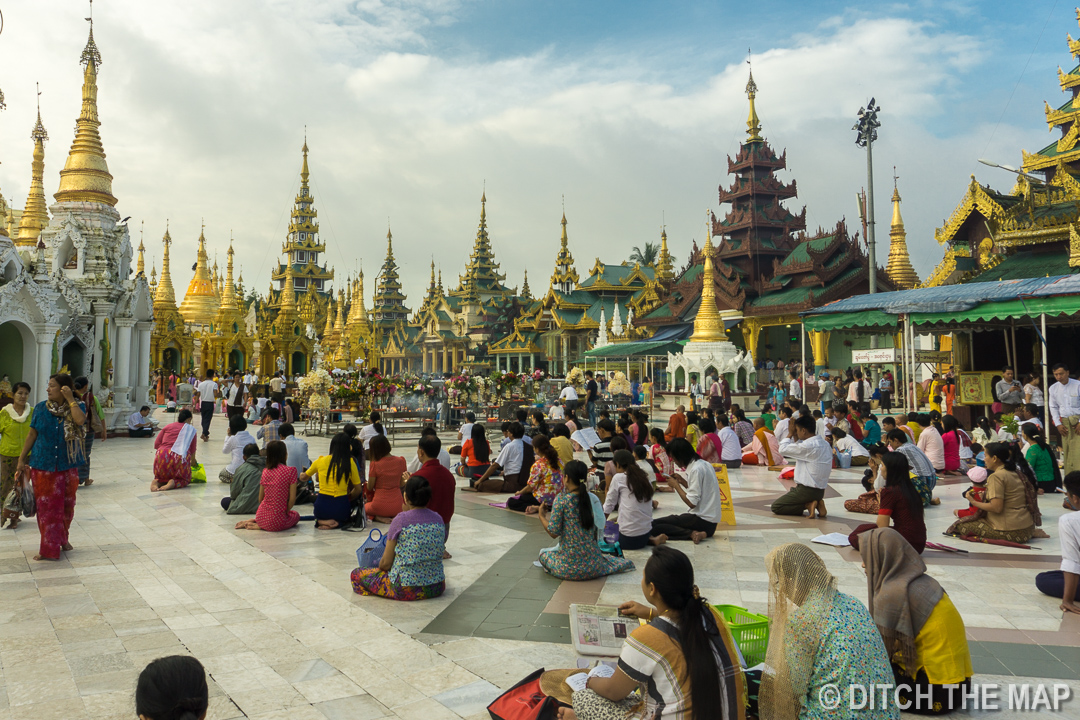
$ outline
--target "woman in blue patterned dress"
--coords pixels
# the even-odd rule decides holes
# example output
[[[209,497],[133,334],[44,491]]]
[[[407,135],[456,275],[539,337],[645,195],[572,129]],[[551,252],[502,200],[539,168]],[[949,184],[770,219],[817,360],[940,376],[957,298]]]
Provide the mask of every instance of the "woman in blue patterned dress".
[[[445,585],[442,561],[445,547],[445,529],[441,515],[426,508],[431,498],[431,487],[426,479],[415,475],[406,482],[404,489],[404,511],[395,516],[386,535],[387,541],[385,550],[377,568],[355,569],[350,576],[355,593],[366,595],[376,595],[397,600],[410,601],[437,597],[444,592]]]
[[[770,585],[770,632],[765,663],[776,672],[764,675],[759,700],[760,716],[772,720],[899,720],[901,714],[890,695],[883,704],[880,688],[872,705],[866,695],[879,686],[893,685],[894,676],[882,639],[873,619],[862,602],[837,590],[835,578],[828,572],[822,559],[808,546],[798,543],[789,543],[773,549],[765,559]]]
[[[567,463],[564,469],[564,491],[555,497],[550,512],[545,505],[540,506],[540,520],[548,534],[559,539],[558,547],[540,551],[539,561],[546,571],[557,578],[565,580],[588,580],[634,569],[633,563],[628,559],[605,555],[600,549],[597,538],[595,516],[593,512],[593,497],[586,487],[587,468],[583,462],[575,460]]]

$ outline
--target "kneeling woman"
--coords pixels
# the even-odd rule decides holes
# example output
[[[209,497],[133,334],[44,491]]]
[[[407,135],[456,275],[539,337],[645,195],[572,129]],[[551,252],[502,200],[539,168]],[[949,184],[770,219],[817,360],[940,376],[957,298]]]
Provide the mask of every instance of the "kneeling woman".
[[[608,490],[604,504],[604,513],[608,514],[618,510],[619,541],[621,549],[628,550],[641,549],[650,544],[659,545],[666,541],[666,537],[662,536],[651,538],[654,490],[650,479],[636,462],[633,454],[627,450],[619,450],[614,453],[614,462],[617,471]]]
[[[441,515],[427,508],[432,495],[431,486],[425,478],[414,475],[404,485],[404,511],[395,516],[386,535],[387,541],[385,550],[377,568],[355,569],[350,576],[355,593],[366,595],[375,595],[397,600],[410,601],[438,597],[444,592],[445,584],[442,560],[445,548],[445,529]]]
[[[287,447],[283,441],[275,440],[266,444],[266,467],[263,471],[260,484],[259,503],[254,520],[244,520],[236,523],[236,529],[250,529],[274,532],[287,530],[295,526],[299,520],[299,513],[292,509],[296,500],[298,475],[296,468],[287,465]]]
[[[849,542],[854,549],[860,550],[860,535],[876,528],[888,528],[891,522],[895,530],[921,555],[925,547],[927,538],[921,497],[910,477],[910,467],[905,456],[897,452],[889,452],[880,457],[880,461],[883,465],[885,476],[885,484],[880,493],[879,508],[876,525],[868,523],[858,526],[849,536]]]
[[[649,622],[632,631],[625,642],[614,674],[608,678],[594,677],[587,680],[586,689],[573,693],[573,709],[560,709],[559,720],[627,720],[640,717],[684,718],[688,720],[740,720],[745,717],[744,705],[746,690],[738,650],[725,621],[698,595],[692,564],[685,554],[671,547],[663,546],[654,549],[645,567],[641,584],[643,594],[652,607],[629,601],[619,607],[621,614]],[[628,697],[643,684],[646,688],[641,697]],[[643,701],[647,712],[637,713]]]
[[[557,451],[545,435],[538,435],[532,439],[535,459],[531,468],[527,485],[519,495],[508,498],[506,505],[509,510],[534,514],[541,504],[551,506],[555,498],[563,490],[562,464]]]
[[[335,434],[330,444],[329,454],[318,458],[300,476],[300,482],[307,483],[313,475],[319,478],[319,489],[314,504],[313,510],[316,521],[316,529],[333,529],[346,524],[350,519],[353,500],[360,496],[364,489],[356,462],[353,458],[351,440],[347,434],[343,432]]]
[[[905,538],[891,528],[879,528],[862,535],[860,551],[868,580],[869,611],[876,624],[891,658],[900,703],[913,703],[906,711],[922,714],[947,713],[962,706],[963,691],[969,691],[972,668],[964,623],[959,613],[938,582],[926,574],[926,565]]]
[[[176,422],[167,424],[157,436],[154,443],[156,453],[153,466],[154,478],[151,485],[152,492],[183,488],[191,483],[191,467],[197,463],[196,456],[197,432],[191,423],[192,419],[192,412],[186,408],[179,411]]]
[[[633,563],[628,559],[605,555],[600,549],[597,538],[597,529],[602,530],[603,514],[600,513],[600,528],[593,510],[593,496],[586,487],[587,468],[583,462],[574,460],[567,464],[564,470],[565,491],[554,498],[551,511],[541,505],[539,517],[545,529],[551,537],[560,539],[557,547],[540,551],[539,561],[546,571],[557,578],[565,580],[587,580],[634,569]]]
[[[800,543],[790,543],[774,548],[765,559],[770,588],[770,630],[765,664],[776,671],[763,676],[759,700],[760,717],[772,720],[805,720],[843,716],[851,720],[899,720],[899,710],[893,705],[868,707],[837,714],[837,708],[822,703],[829,698],[830,688],[869,687],[893,683],[893,675],[886,650],[873,620],[862,602],[836,589],[836,579],[830,574],[821,558],[809,547]]]

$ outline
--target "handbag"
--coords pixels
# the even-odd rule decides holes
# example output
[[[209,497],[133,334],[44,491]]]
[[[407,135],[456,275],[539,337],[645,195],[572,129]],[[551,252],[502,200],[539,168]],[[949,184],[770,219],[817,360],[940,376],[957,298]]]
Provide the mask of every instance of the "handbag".
[[[369,534],[369,536],[361,545],[356,552],[359,569],[368,569],[377,567],[382,557],[386,547],[387,540],[387,536],[381,532],[378,528],[373,528]],[[378,533],[378,540],[374,537]]]
[[[492,720],[556,720],[560,703],[543,693],[540,686],[540,677],[545,672],[543,668],[532,673],[494,700],[487,708]]]
[[[191,483],[207,483],[207,476],[205,468],[202,464],[197,463],[191,467]]]
[[[21,481],[20,498],[23,517],[27,518],[36,516],[36,502],[32,483],[30,479],[29,469],[25,469]]]

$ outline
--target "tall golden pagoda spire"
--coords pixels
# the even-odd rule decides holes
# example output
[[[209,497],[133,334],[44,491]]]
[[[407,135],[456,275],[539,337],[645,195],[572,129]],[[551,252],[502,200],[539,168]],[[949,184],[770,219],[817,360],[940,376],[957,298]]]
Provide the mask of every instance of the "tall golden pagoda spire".
[[[728,341],[723,320],[718,311],[715,297],[712,234],[711,230],[712,222],[712,214],[709,210],[707,225],[708,229],[707,240],[703,251],[704,259],[702,275],[702,291],[700,305],[694,321],[694,329],[689,342],[723,342]]]
[[[179,311],[186,322],[195,325],[213,325],[217,316],[219,302],[213,280],[210,275],[204,228],[200,233],[195,274],[190,282],[183,301],[180,306]]]
[[[532,300],[531,291],[529,287],[527,269],[525,269],[524,274],[524,278],[520,296],[528,300]]]
[[[749,116],[747,122],[748,143],[759,142],[765,141],[760,134],[761,128],[761,124],[756,111],[755,100],[758,89],[752,75],[752,70],[749,75],[749,79],[746,88],[746,93],[749,99]]]
[[[149,284],[150,291],[152,298],[156,299],[157,279],[157,275],[156,266],[152,266]]]
[[[344,290],[339,288],[338,293],[338,297],[336,319],[334,327],[334,331],[335,335],[341,338],[345,327],[345,303]]]
[[[101,63],[101,55],[94,41],[92,19],[88,41],[82,53],[80,62],[84,67],[84,79],[82,89],[82,108],[76,123],[76,133],[64,168],[60,173],[59,190],[53,195],[57,202],[96,202],[116,206],[117,200],[112,193],[112,176],[109,171],[99,131],[100,124],[97,103],[97,70]]]
[[[659,280],[670,280],[674,278],[674,263],[668,249],[666,228],[663,228],[661,236],[661,245],[656,264],[656,278]]]
[[[162,273],[154,295],[154,306],[155,312],[176,307],[175,293],[171,278],[170,263],[170,248],[172,240],[167,226],[163,239],[164,248]]]
[[[227,252],[227,267],[224,288],[220,296],[221,310],[224,312],[239,312],[240,309],[237,303],[236,296],[236,288],[234,282],[234,252],[232,239],[230,236],[230,245]]]
[[[901,198],[898,192],[897,179],[894,167],[894,192],[892,196],[893,212],[890,234],[890,247],[885,273],[898,289],[911,289],[917,286],[920,281],[918,276],[911,263],[906,242],[906,233],[900,209]]]
[[[40,91],[39,94],[37,120],[31,134],[34,145],[32,168],[32,177],[29,194],[20,221],[15,243],[18,247],[35,248],[42,230],[48,225],[49,217],[46,208],[43,186],[44,164],[44,142],[48,140],[48,134],[42,124],[40,112]]]
[[[145,275],[145,262],[144,255],[145,251],[144,240],[144,227],[145,221],[141,221],[140,234],[140,244],[138,248],[137,271],[137,275]]]
[[[293,271],[291,263],[287,263],[285,270],[285,282],[279,297],[280,315],[295,315],[297,310],[295,291],[295,287],[293,277]]]
[[[573,292],[579,282],[579,278],[574,267],[574,260],[568,246],[567,221],[564,208],[561,220],[561,230],[560,249],[557,255],[555,267],[550,283],[552,288],[568,293]]]
[[[441,297],[445,294],[443,283],[441,275],[441,267],[438,272],[437,287],[437,292]]]

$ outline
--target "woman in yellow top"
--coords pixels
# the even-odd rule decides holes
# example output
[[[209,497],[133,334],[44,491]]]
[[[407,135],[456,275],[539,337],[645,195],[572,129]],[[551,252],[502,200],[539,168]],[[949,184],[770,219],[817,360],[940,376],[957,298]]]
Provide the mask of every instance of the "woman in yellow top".
[[[318,458],[300,477],[300,482],[305,483],[317,474],[319,481],[319,491],[314,503],[314,514],[316,521],[316,529],[333,529],[344,525],[348,522],[352,512],[352,502],[363,493],[363,483],[351,451],[350,438],[344,433],[338,433],[332,439],[329,450],[330,454]]]
[[[17,382],[13,387],[13,402],[0,409],[0,503],[4,502],[15,485],[17,463],[30,428],[33,409],[28,403],[31,386],[24,382]],[[11,529],[15,529],[19,521],[19,511],[4,508],[0,522],[0,528],[10,520]]]
[[[947,713],[962,706],[962,692],[969,692],[972,667],[964,623],[959,613],[938,582],[926,574],[926,567],[921,557],[901,535],[892,528],[877,528],[860,536],[860,550],[868,581],[869,610],[880,632],[892,662],[902,710],[922,714]]]
[[[700,419],[697,412],[691,411],[686,414],[687,418],[687,425],[685,438],[695,449],[703,436],[698,425]]]

